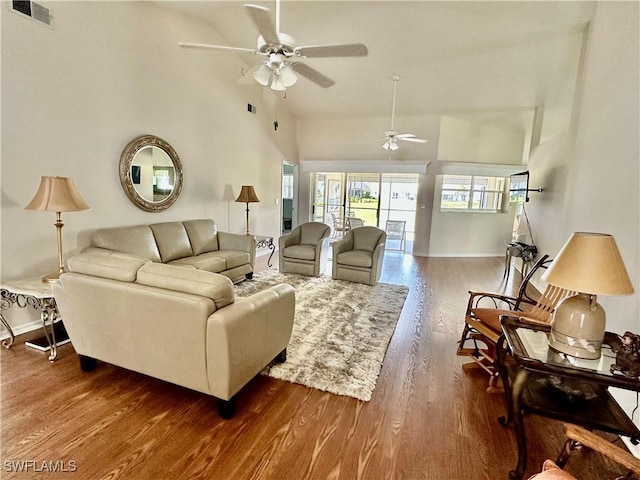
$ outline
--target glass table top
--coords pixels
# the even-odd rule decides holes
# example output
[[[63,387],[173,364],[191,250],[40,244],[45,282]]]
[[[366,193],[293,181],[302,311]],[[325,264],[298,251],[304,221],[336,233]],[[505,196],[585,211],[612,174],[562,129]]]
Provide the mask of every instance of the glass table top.
[[[519,328],[514,329],[525,351],[526,356],[534,360],[537,360],[548,365],[583,369],[592,371],[596,373],[614,376],[610,371],[611,365],[615,364],[615,354],[609,345],[603,344],[601,358],[592,360],[576,358],[557,351],[550,347],[548,343],[548,333],[545,331],[534,330],[530,328]]]

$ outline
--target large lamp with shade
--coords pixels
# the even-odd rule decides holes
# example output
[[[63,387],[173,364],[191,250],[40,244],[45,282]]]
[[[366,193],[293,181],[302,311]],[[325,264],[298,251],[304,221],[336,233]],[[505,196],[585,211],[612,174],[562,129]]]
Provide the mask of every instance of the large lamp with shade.
[[[580,232],[576,232],[567,241],[541,279],[551,284],[578,293],[561,301],[554,312],[548,344],[555,350],[577,358],[596,359],[600,357],[606,322],[605,311],[597,301],[597,295],[631,295],[634,290],[613,236],[609,234]]]
[[[68,212],[84,210],[90,208],[89,206],[80,195],[76,188],[72,179],[67,177],[49,176],[42,176],[41,182],[31,202],[24,208],[30,210],[48,211],[56,213],[56,221],[55,225],[57,233],[58,261],[58,271],[49,275],[43,276],[42,281],[48,283],[56,281],[64,271],[62,233],[62,228],[64,225],[61,219],[61,212]]]
[[[243,185],[240,193],[234,202],[239,202],[246,203],[246,234],[250,236],[249,219],[249,203],[256,203],[260,202],[256,194],[253,186],[249,185]]]

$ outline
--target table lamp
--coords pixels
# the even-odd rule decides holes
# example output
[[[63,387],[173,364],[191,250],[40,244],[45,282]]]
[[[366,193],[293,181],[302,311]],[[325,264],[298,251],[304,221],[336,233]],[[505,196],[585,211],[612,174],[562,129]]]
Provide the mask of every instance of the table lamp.
[[[242,202],[246,203],[246,234],[250,236],[249,221],[249,203],[256,203],[260,202],[254,190],[254,187],[249,185],[243,185],[240,193],[234,202]]]
[[[57,280],[64,271],[62,240],[62,228],[64,225],[61,220],[61,212],[68,212],[84,210],[90,207],[83,199],[78,192],[71,178],[53,176],[42,176],[41,182],[35,195],[31,201],[25,208],[30,210],[49,211],[56,213],[56,223],[54,224],[57,230],[58,261],[59,267],[58,272],[47,275],[42,278],[43,282],[51,283]]]
[[[608,234],[577,232],[568,240],[545,273],[541,278],[550,284],[578,293],[563,300],[556,307],[551,325],[549,344],[553,349],[571,356],[586,359],[599,359],[601,352],[601,347],[605,330],[606,316],[603,308],[598,304],[596,295],[631,295],[634,290],[613,236]]]

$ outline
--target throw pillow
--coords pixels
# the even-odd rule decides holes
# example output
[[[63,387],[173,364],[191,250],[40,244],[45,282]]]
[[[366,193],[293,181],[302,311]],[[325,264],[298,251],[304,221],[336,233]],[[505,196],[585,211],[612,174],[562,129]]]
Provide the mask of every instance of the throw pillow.
[[[567,472],[559,468],[552,460],[547,460],[543,463],[543,467],[541,472],[533,475],[527,480],[577,480],[576,478]]]

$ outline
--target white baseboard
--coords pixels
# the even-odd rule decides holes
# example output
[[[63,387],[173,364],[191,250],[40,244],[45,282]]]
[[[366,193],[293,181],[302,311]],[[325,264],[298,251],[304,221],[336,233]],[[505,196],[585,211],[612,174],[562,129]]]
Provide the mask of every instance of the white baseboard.
[[[39,321],[34,321],[32,322],[26,323],[14,326],[11,326],[13,332],[16,337],[22,334],[31,332],[42,328],[42,323]],[[3,326],[2,330],[2,334],[0,336],[0,340],[4,340],[9,338],[9,333]]]
[[[498,257],[505,257],[504,252],[498,253],[473,253],[471,254],[467,252],[461,252],[457,253],[430,253],[427,255],[423,255],[425,256],[437,258],[475,258]]]

